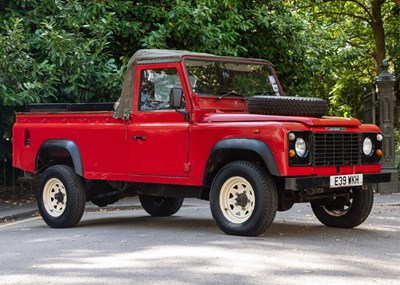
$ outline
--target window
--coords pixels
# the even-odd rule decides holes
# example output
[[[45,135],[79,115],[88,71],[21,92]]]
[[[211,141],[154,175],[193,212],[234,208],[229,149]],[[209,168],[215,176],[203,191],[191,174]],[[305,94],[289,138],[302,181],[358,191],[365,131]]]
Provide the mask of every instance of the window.
[[[264,63],[244,63],[225,61],[218,61],[191,59],[186,59],[185,64],[192,91],[202,96],[217,96],[227,94],[234,91],[239,94],[248,97],[256,95],[281,95],[277,81],[270,67]]]
[[[166,110],[171,109],[169,104],[170,92],[172,88],[182,88],[178,73],[176,68],[165,68],[163,69],[152,69],[142,70],[140,74],[140,87],[139,94],[140,98],[139,105],[139,110],[143,111],[162,110]]]

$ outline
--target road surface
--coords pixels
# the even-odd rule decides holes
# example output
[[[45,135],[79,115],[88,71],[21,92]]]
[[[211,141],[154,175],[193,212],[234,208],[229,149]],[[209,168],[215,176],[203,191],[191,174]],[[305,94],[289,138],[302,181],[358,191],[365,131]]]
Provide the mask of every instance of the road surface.
[[[371,215],[364,224],[355,229],[339,229],[323,227],[313,215],[309,204],[295,205],[291,210],[278,214],[273,225],[264,235],[257,237],[241,237],[224,235],[217,227],[211,217],[208,202],[190,199],[175,216],[160,218],[149,217],[143,210],[123,211],[105,211],[85,213],[81,222],[76,227],[68,229],[54,229],[47,227],[39,217],[12,223],[0,224],[0,285],[13,284],[149,284],[153,285],[186,284],[277,284],[281,285],[310,284],[400,284],[400,205],[376,204]]]

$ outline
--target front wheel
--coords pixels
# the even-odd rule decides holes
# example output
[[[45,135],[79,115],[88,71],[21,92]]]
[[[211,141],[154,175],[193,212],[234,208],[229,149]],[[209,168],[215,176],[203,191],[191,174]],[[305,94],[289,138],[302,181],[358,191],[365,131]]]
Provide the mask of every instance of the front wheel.
[[[151,215],[160,217],[165,216],[170,216],[176,213],[181,207],[183,203],[184,198],[180,197],[163,197],[147,195],[139,195],[139,199],[142,206],[147,213]]]
[[[55,165],[46,169],[42,175],[37,194],[37,201],[39,210],[45,223],[54,228],[67,228],[76,225],[80,220],[84,212],[86,200],[85,191],[81,177],[77,175],[71,167],[64,165]]]
[[[225,165],[217,174],[211,186],[210,199],[210,205],[213,216],[219,228],[227,234],[249,236],[256,236],[261,234],[266,231],[273,221],[277,212],[278,204],[277,190],[274,182],[271,177],[264,168],[253,162],[241,161],[236,161]]]
[[[331,199],[323,200],[319,200],[311,202],[311,206],[314,213],[318,220],[325,225],[330,227],[347,228],[352,228],[361,224],[366,220],[370,213],[373,205],[373,200],[374,196],[372,187],[368,186],[365,190],[360,187],[347,189],[337,193]]]

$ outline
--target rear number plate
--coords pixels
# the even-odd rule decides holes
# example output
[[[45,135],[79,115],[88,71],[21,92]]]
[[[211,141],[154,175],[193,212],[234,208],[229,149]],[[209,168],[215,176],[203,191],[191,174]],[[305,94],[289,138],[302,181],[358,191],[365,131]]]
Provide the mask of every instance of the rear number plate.
[[[363,174],[355,174],[351,175],[345,175],[331,176],[330,179],[330,188],[348,187],[353,186],[361,186],[363,183]]]

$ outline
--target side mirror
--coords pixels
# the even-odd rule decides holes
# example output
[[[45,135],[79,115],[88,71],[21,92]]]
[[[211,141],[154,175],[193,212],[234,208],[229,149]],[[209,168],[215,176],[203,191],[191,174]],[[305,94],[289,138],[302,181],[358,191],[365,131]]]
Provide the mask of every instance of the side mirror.
[[[170,94],[169,103],[170,107],[175,109],[179,109],[182,107],[183,95],[183,90],[184,89],[175,87],[170,90]]]

